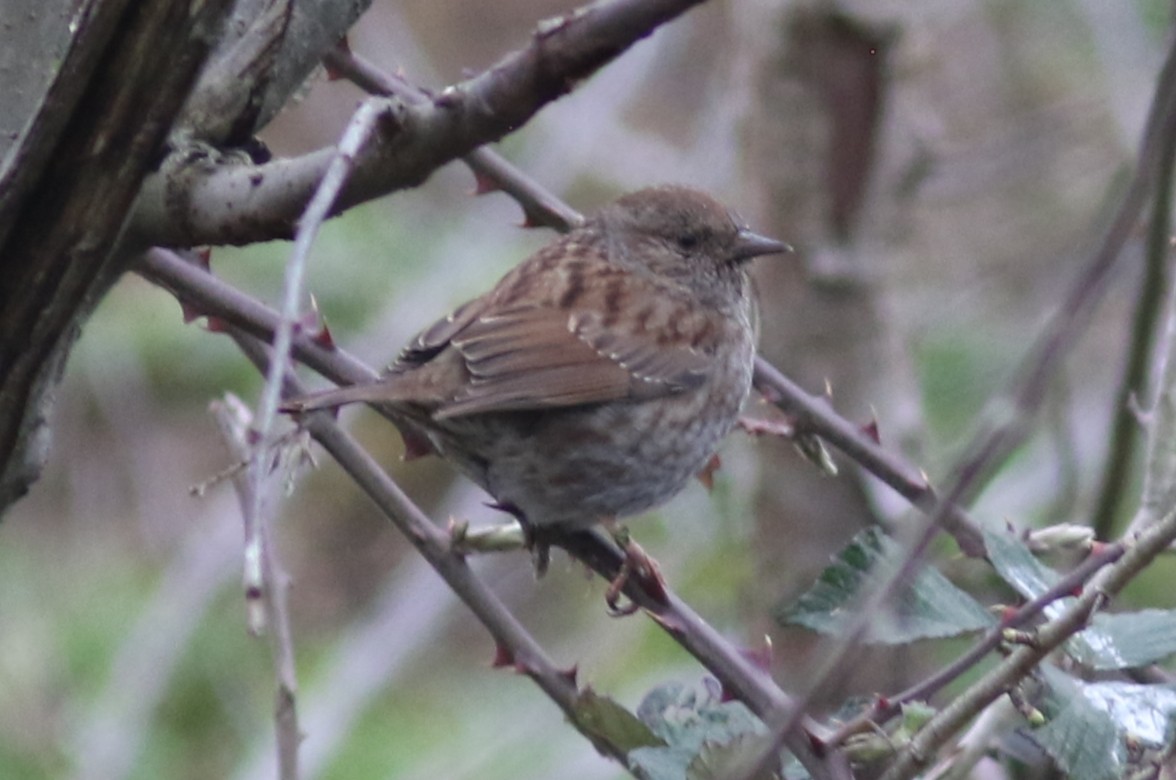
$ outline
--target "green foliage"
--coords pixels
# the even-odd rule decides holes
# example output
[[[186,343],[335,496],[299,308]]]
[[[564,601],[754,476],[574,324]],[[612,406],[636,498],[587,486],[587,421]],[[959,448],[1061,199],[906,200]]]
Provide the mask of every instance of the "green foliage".
[[[1119,682],[1085,683],[1051,666],[1044,666],[1043,671],[1047,687],[1047,724],[1031,732],[1032,736],[1073,780],[1110,780],[1130,775],[1144,749],[1160,747],[1173,737],[1172,725],[1176,716],[1176,686],[1151,686]]]
[[[573,717],[579,729],[590,736],[595,741],[599,740],[609,744],[618,746],[626,752],[646,747],[659,746],[663,743],[648,726],[614,700],[606,696],[602,696],[588,688],[579,693],[574,709]]]
[[[1142,667],[1176,653],[1176,610],[1151,609],[1117,614],[1098,613],[1092,619],[1090,627],[1079,633],[1067,642],[1066,650],[1073,659],[1084,666],[1098,670],[1109,670]],[[984,536],[991,561],[1003,579],[1023,596],[1031,599],[1042,595],[1060,579],[1060,575],[1036,559],[1025,544],[1012,534],[987,532]],[[1074,598],[1066,597],[1052,603],[1045,608],[1046,615],[1055,616],[1073,604]]]
[[[835,634],[842,631],[863,589],[878,584],[880,574],[888,574],[899,547],[876,529],[867,529],[854,537],[808,591],[793,603],[777,611],[777,618],[782,624],[803,626],[822,633]],[[878,619],[866,641],[885,644],[901,644],[921,639],[953,637],[991,627],[995,622],[981,605],[932,567],[925,567],[904,590],[897,602],[892,620]]]
[[[638,708],[638,716],[665,745],[639,748],[629,754],[631,769],[644,780],[703,780],[725,775],[714,773],[727,765],[736,753],[755,743],[754,737],[764,732],[763,725],[741,702],[723,701],[715,683],[705,683],[693,686],[671,681],[650,691]]]
[[[1076,780],[1105,780],[1125,776],[1140,766],[1147,751],[1157,749],[1172,737],[1172,724],[1176,722],[1176,686],[1114,682],[1086,683],[1047,662],[1040,667],[1045,689],[1043,708],[1048,720],[1031,734],[1065,772]],[[797,602],[780,612],[782,621],[830,634],[840,630],[863,590],[878,582],[878,575],[892,570],[896,545],[876,530],[860,533]],[[1070,660],[1099,671],[1146,666],[1176,653],[1176,610],[1153,609],[1115,614],[1096,613],[1089,626],[1063,645]],[[926,569],[899,600],[897,628],[885,626],[875,641],[906,642],[994,625],[981,606],[932,569]],[[1061,581],[1062,575],[1037,559],[1020,537],[1011,533],[985,532],[989,560],[1000,577],[1025,599],[1040,598]],[[905,725],[891,738],[867,733],[860,742],[847,745],[855,755],[884,759],[922,724],[920,720]],[[1046,616],[1056,617],[1076,602],[1066,595],[1045,606]],[[971,613],[974,624],[960,618]]]

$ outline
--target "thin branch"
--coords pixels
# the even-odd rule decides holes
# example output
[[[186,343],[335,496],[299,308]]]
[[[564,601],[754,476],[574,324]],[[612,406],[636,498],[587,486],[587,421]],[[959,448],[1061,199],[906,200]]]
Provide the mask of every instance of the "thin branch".
[[[840,746],[849,735],[864,731],[899,714],[903,705],[910,702],[926,700],[959,677],[1002,643],[1005,629],[1022,627],[1037,617],[1046,607],[1061,598],[1071,596],[1102,568],[1118,560],[1127,548],[1122,542],[1103,546],[1058,580],[1054,585],[1007,616],[966,652],[925,679],[896,695],[876,699],[870,708],[844,724],[830,739],[830,744]]]
[[[1172,510],[1176,493],[1176,341],[1170,337],[1176,325],[1176,296],[1169,295],[1168,335],[1149,432],[1146,473],[1140,506],[1123,540],[1129,549],[1117,563],[1101,571],[1073,607],[1038,630],[1034,644],[1016,649],[1009,657],[934,717],[902,751],[882,780],[903,780],[914,775],[934,751],[1000,694],[1024,676],[1052,650],[1085,626],[1091,615],[1176,540],[1176,511]],[[1158,83],[1135,176],[1111,233],[1123,226],[1131,204],[1138,212],[1147,196],[1149,182],[1157,171],[1172,167],[1176,146],[1166,141],[1176,132],[1176,39],[1171,43]],[[1100,252],[1100,257],[1108,252],[1109,235]]]
[[[449,536],[435,526],[386,474],[366,451],[335,423],[331,411],[310,414],[303,420],[306,429],[336,460],[373,500],[488,629],[515,670],[530,677],[565,713],[574,726],[600,750],[627,766],[626,751],[606,733],[587,727],[580,713],[581,695],[574,673],[558,669],[547,657],[542,648],[501,602],[469,568],[462,556],[452,550]],[[670,598],[658,622],[674,635],[676,630],[708,631],[707,640],[724,641],[675,598]],[[803,765],[817,778],[833,777],[826,760],[818,758],[807,741],[800,739],[789,745]],[[776,703],[787,702],[783,694],[732,650],[727,655],[733,666],[756,679],[756,690],[773,692],[769,696]],[[260,342],[247,336],[235,339],[248,357],[263,371],[267,369],[268,357]],[[288,396],[305,395],[306,389],[288,373],[283,387]],[[669,617],[678,614],[693,618],[695,622],[669,626]],[[625,591],[634,599],[647,600],[643,592],[632,586]]]
[[[1096,539],[1109,539],[1121,503],[1129,485],[1128,478],[1141,425],[1131,401],[1142,397],[1148,380],[1148,368],[1154,348],[1159,319],[1169,275],[1168,263],[1171,249],[1170,216],[1172,204],[1173,168],[1172,163],[1176,134],[1164,137],[1160,159],[1168,162],[1158,172],[1147,242],[1146,261],[1140,284],[1131,330],[1132,338],[1130,352],[1115,402],[1108,454],[1092,519]]]
[[[797,428],[821,436],[924,511],[931,511],[935,504],[935,495],[922,472],[889,453],[863,433],[859,427],[837,415],[825,399],[808,394],[760,356],[756,358],[754,382],[761,394],[789,414]],[[518,202],[526,214],[530,224],[544,224],[564,233],[584,220],[578,212],[490,148],[480,148],[462,159],[482,182],[485,177]],[[329,66],[361,88],[379,95],[394,94],[406,100],[415,101],[427,98],[427,93],[402,79],[386,73],[343,48],[337,48],[325,58]],[[960,506],[951,506],[945,522],[964,553],[981,557],[984,553],[982,536],[977,526]]]
[[[1159,80],[1143,138],[1134,175],[1119,206],[1096,251],[1026,357],[1006,392],[990,403],[980,427],[952,472],[947,491],[904,543],[903,558],[896,571],[877,587],[864,601],[847,630],[829,643],[822,653],[821,671],[811,678],[807,691],[796,699],[797,709],[769,726],[770,736],[756,761],[747,763],[746,772],[734,774],[741,780],[752,777],[770,764],[782,740],[796,725],[803,709],[838,673],[877,615],[910,579],[938,530],[948,527],[956,506],[967,503],[983,486],[999,464],[1025,439],[1060,361],[1082,333],[1137,222],[1151,189],[1166,139],[1176,131],[1176,45],[1170,50]]]
[[[356,158],[363,146],[367,143],[388,106],[384,101],[370,99],[364,101],[354,114],[329,165],[299,223],[291,256],[286,266],[281,313],[273,344],[276,359],[272,362],[260,404],[256,429],[263,442],[268,437],[280,398],[281,378],[287,370],[290,346],[294,324],[303,301],[305,271],[311,247],[322,225],[354,168]]]
[[[246,527],[252,529],[246,536],[246,601],[249,612],[250,632],[256,635],[264,628],[269,637],[276,685],[274,717],[280,780],[297,780],[299,773],[298,751],[302,738],[296,705],[298,688],[287,600],[288,579],[283,570],[274,547],[268,515],[255,514],[268,511],[269,501],[255,492],[269,486],[270,480],[257,480],[249,471],[237,471],[232,478]],[[237,459],[252,460],[256,455],[257,446],[251,444],[249,412],[237,399],[228,399],[213,405],[213,413],[229,450]],[[256,548],[248,537],[253,534]]]
[[[943,512],[943,527],[953,536],[963,552],[973,558],[985,555],[983,539],[978,525],[959,503],[939,501],[925,473],[908,463],[899,455],[886,450],[867,435],[859,426],[837,414],[824,396],[811,395],[760,356],[756,358],[754,384],[761,394],[789,416],[796,430],[816,434],[908,500],[925,513],[936,511]]]
[[[881,780],[903,780],[915,776],[941,745],[995,699],[1028,674],[1051,652],[1072,636],[1085,628],[1094,613],[1146,567],[1176,539],[1176,512],[1172,512],[1131,539],[1125,539],[1126,551],[1117,563],[1103,570],[1103,577],[1086,589],[1073,605],[1057,618],[1045,624],[1035,632],[1033,642],[1019,647],[1006,659],[948,705],[923,727],[908,744],[901,749],[896,760],[883,776]]]
[[[496,640],[510,648],[515,658],[529,659],[539,650],[529,635],[519,639],[515,631],[522,629],[499,602],[490,593],[472,593],[467,600],[467,591],[483,588],[458,556],[449,551],[449,537],[434,527],[374,463],[366,453],[358,454],[351,449],[359,447],[332,423],[329,428],[315,416],[306,428],[341,464],[386,513],[403,513],[389,516],[486,625]],[[663,603],[651,598],[633,580],[625,590],[627,596],[646,609],[651,618],[687,650],[733,694],[766,720],[787,709],[791,701],[767,674],[755,668],[737,649],[669,590]],[[279,317],[275,312],[166,250],[156,249],[147,253],[138,271],[149,280],[173,292],[190,310],[196,309],[221,323],[216,327],[234,326],[264,341],[269,339]],[[311,368],[341,383],[364,381],[375,374],[337,348],[327,348],[303,332],[293,335],[292,354]],[[609,580],[617,573],[624,557],[608,539],[598,532],[583,532],[560,539],[557,543]],[[807,733],[791,735],[786,745],[816,777],[830,777],[844,757],[835,752],[823,758],[814,754],[811,740],[823,741],[828,731],[808,718],[802,723]],[[551,692],[554,682],[545,671],[539,685],[565,709],[573,704],[569,690]],[[287,392],[293,391],[292,379],[286,378]],[[508,618],[508,624],[500,625],[497,621]],[[514,642],[522,642],[517,653]],[[295,394],[305,393],[300,386]]]
[[[569,92],[574,86],[660,26],[687,11],[702,0],[605,0],[540,24],[529,45],[478,76],[442,91],[435,98],[408,106],[398,103],[393,110],[394,120],[358,155],[355,174],[335,205],[335,211],[423,182],[438,167],[466,155],[481,145],[498,140],[524,124],[542,107]],[[208,165],[206,161],[148,178],[135,215],[133,230],[148,245],[191,246],[205,244],[242,243],[288,237],[334,154],[326,149],[293,159],[280,160],[264,165]]]
[[[335,423],[331,411],[306,414],[302,423],[311,436],[326,449],[446,582],[449,586],[478,617],[510,659],[509,663],[518,671],[530,677],[565,713],[575,725],[579,693],[573,675],[558,668],[532,636],[470,568],[462,556],[451,551],[448,535],[436,527],[362,447]],[[233,338],[261,372],[268,372],[271,357],[262,342],[239,331]],[[600,735],[585,733],[598,749],[625,764],[625,750]],[[288,372],[282,377],[285,395],[304,395],[307,389]]]
[[[484,194],[496,189],[503,191],[519,203],[527,217],[527,226],[546,226],[564,233],[584,221],[582,215],[501,155],[486,147],[479,147],[460,159],[474,172],[478,182],[477,194]],[[385,72],[363,58],[340,45],[325,55],[324,64],[370,94],[398,97],[410,103],[418,104],[432,98],[429,93],[399,77]]]

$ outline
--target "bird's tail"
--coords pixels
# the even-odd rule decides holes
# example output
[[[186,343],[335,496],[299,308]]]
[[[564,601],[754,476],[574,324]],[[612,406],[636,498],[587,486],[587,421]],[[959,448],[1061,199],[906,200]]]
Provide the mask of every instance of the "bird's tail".
[[[383,382],[371,382],[328,390],[286,400],[279,406],[279,410],[286,413],[298,413],[362,402],[393,402],[401,400],[396,392]]]

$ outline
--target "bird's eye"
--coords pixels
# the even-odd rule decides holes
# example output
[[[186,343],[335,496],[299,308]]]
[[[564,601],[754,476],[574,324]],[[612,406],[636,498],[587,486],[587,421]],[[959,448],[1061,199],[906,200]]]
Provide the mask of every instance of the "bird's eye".
[[[696,233],[683,233],[677,237],[677,244],[682,250],[691,251],[697,248],[701,240],[700,236]]]

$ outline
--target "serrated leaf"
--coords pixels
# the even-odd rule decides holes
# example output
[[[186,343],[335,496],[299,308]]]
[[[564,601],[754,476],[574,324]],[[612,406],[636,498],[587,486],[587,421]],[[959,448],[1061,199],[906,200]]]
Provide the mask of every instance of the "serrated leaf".
[[[1106,670],[1140,667],[1176,653],[1176,610],[1144,610],[1128,613],[1094,615],[1091,626],[1068,640],[1064,649],[1078,662],[1093,669]],[[1004,580],[1027,599],[1037,598],[1058,582],[1060,575],[1037,559],[1022,540],[1011,534],[986,532],[985,541],[991,562]],[[1066,596],[1047,606],[1044,611],[1048,617],[1055,618],[1076,600]]]
[[[1171,736],[1173,717],[1176,713],[1176,686],[1142,685],[1122,682],[1084,683],[1049,665],[1042,668],[1047,687],[1048,724],[1029,732],[1072,780],[1111,780],[1125,776],[1129,771],[1126,737],[1158,748]]]
[[[863,587],[872,587],[881,572],[889,571],[898,552],[898,545],[874,528],[858,533],[822,573],[815,584],[791,605],[776,612],[776,619],[783,624],[799,625],[823,633],[834,634],[841,630]],[[918,573],[896,601],[892,620],[878,621],[866,641],[875,643],[900,644],[922,639],[953,637],[993,627],[995,620],[981,605],[931,566]]]
[[[1060,580],[1060,575],[1037,559],[1022,540],[1010,533],[1000,533],[986,530],[983,535],[989,559],[1002,579],[1026,599],[1032,599],[1043,594]]]
[[[1091,626],[1067,641],[1066,650],[1079,662],[1088,667],[1099,670],[1107,670],[1142,667],[1176,653],[1176,611],[1151,609],[1133,612],[1113,614],[1098,613],[1094,616]]]
[[[614,700],[606,696],[599,695],[590,689],[585,689],[578,696],[573,715],[576,725],[585,733],[595,738],[616,746],[627,753],[638,748],[664,744],[643,722]]]
[[[743,771],[743,762],[754,760],[762,747],[761,740],[750,734],[743,734],[724,744],[707,742],[702,745],[697,755],[686,770],[686,780],[723,780],[733,776],[733,769]],[[779,780],[781,775],[766,768],[748,780]]]
[[[719,693],[704,685],[692,686],[671,682],[653,689],[637,708],[638,717],[666,744],[661,747],[641,747],[628,754],[631,769],[644,780],[688,780],[689,770],[706,744],[717,747],[729,744],[745,735],[752,736],[763,733],[763,725],[746,706],[739,702],[721,700]]]

